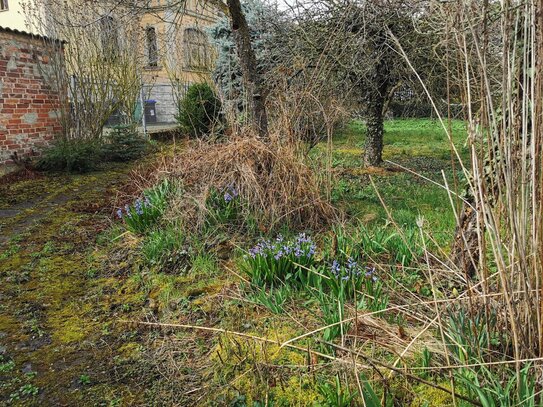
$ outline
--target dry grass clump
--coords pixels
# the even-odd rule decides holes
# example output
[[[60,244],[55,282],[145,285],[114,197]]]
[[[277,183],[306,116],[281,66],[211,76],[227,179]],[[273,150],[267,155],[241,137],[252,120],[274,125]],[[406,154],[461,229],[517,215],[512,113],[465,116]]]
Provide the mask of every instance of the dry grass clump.
[[[171,170],[174,159],[174,155],[180,147],[175,144],[166,148],[161,153],[151,156],[137,166],[130,172],[128,181],[124,183],[117,189],[116,194],[113,200],[114,204],[112,210],[112,215],[115,209],[124,207],[125,204],[130,204],[136,199],[140,197],[144,191],[154,187],[164,180],[170,177]]]
[[[319,182],[311,168],[305,164],[301,156],[292,145],[275,140],[267,142],[248,136],[234,137],[223,143],[200,142],[189,147],[175,158],[172,164],[170,175],[181,181],[186,193],[203,205],[212,188],[220,192],[233,187],[243,204],[244,215],[251,215],[259,222],[259,226],[267,230],[286,223],[294,227],[317,228],[327,224],[335,215],[334,207],[322,197]]]

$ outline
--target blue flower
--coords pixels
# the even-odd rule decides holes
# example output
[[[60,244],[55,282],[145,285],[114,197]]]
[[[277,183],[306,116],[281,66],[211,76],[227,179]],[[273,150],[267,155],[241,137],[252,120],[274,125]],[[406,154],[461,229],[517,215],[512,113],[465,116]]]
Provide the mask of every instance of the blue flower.
[[[331,269],[332,273],[337,277],[339,274],[341,268],[339,262],[338,264],[337,260],[334,260],[332,264]]]
[[[306,236],[306,234],[304,233],[300,233],[297,238],[297,243],[311,243],[312,241],[310,237]]]
[[[135,202],[135,208],[136,214],[141,215],[143,214],[143,210],[142,203],[141,199],[138,198]]]
[[[250,254],[252,258],[254,258],[258,255],[262,254],[262,249],[260,245],[256,245],[256,246],[252,248],[249,250],[249,254]]]
[[[365,275],[367,278],[371,278],[374,282],[378,280],[378,279],[375,275],[375,267],[366,267],[366,271]]]
[[[238,191],[235,189],[233,184],[229,184],[224,190],[224,201],[228,203],[230,202],[238,196]]]
[[[119,208],[116,213],[117,213],[118,218],[121,219],[122,219],[123,215],[122,214],[122,210]]]

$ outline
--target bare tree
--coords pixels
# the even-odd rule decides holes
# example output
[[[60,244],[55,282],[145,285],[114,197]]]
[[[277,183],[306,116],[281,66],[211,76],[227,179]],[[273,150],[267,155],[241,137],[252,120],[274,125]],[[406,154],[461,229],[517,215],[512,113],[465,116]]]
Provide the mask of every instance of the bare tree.
[[[312,67],[329,66],[324,79],[320,84],[332,83],[338,88],[338,94],[348,95],[345,101],[350,100],[351,108],[362,111],[367,125],[364,159],[365,166],[379,166],[382,162],[384,119],[386,110],[399,86],[407,86],[418,92],[412,74],[398,54],[392,36],[399,37],[409,49],[410,55],[415,55],[416,62],[427,69],[436,64],[424,63],[432,59],[432,38],[419,35],[415,28],[417,21],[424,19],[425,13],[415,4],[407,4],[400,0],[384,1],[371,0],[365,1],[336,2],[322,0],[309,3],[302,2],[293,8],[293,19],[297,22],[291,36],[299,45],[286,52],[294,52],[306,61],[305,72]],[[316,75],[313,80],[321,77]]]
[[[268,121],[266,107],[266,94],[262,85],[262,81],[257,69],[257,64],[255,54],[251,42],[249,28],[239,0],[227,0],[231,21],[244,80],[250,102],[250,108],[251,122],[260,137],[265,138],[268,132]]]
[[[112,114],[118,112],[125,123],[132,123],[141,83],[141,63],[140,30],[132,11],[125,9],[114,12],[104,4],[99,4],[82,1],[66,2],[58,0],[40,0],[27,7],[27,15],[30,23],[53,39],[50,46],[54,48],[56,39],[66,42],[64,59],[55,59],[49,78],[53,85],[60,89],[65,89],[69,99],[69,104],[65,106],[68,110],[62,114],[66,137],[85,138],[91,139],[100,137],[104,126]]]

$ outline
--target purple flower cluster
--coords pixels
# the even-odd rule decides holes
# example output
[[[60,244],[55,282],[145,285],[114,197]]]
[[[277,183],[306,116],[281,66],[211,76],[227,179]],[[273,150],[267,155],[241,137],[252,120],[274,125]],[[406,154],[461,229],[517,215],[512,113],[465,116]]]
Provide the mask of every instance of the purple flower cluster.
[[[297,259],[305,258],[309,259],[313,257],[316,251],[316,246],[311,238],[302,233],[294,240],[290,241],[286,241],[282,235],[278,235],[274,241],[270,240],[263,240],[249,250],[249,254],[253,259],[259,256],[269,257],[273,256],[275,260],[279,260],[284,257],[292,255]]]
[[[235,188],[233,184],[230,184],[226,189],[224,193],[224,201],[227,203],[231,202],[233,200],[238,197],[239,193],[238,192]]]
[[[124,208],[127,217],[131,218],[134,211],[138,215],[142,215],[144,212],[144,208],[150,207],[151,205],[150,201],[149,201],[148,197],[144,197],[144,199],[139,198],[134,202],[133,207],[134,210],[132,212],[132,208],[130,205],[126,204]],[[117,211],[117,215],[119,219],[123,219],[123,211],[120,207]]]
[[[337,260],[333,260],[333,261],[330,267],[330,271],[335,278],[344,282],[348,281],[351,279],[359,280],[358,279],[362,274],[365,269],[365,277],[373,281],[377,281],[377,277],[375,275],[375,267],[363,267],[360,265],[353,259],[349,257],[346,264],[343,267]]]
[[[375,274],[375,267],[370,267],[366,266],[366,272],[365,274],[366,278],[371,278],[375,283],[378,279],[377,276]]]

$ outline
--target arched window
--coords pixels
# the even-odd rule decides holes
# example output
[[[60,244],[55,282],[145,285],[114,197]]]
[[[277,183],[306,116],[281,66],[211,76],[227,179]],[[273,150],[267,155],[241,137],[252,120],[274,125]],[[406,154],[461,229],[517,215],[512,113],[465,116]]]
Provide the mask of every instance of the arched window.
[[[147,65],[150,67],[158,67],[158,48],[156,28],[152,27],[146,27],[146,43],[148,63]]]
[[[119,37],[118,28],[115,19],[111,16],[104,16],[99,20],[100,28],[100,36],[102,48],[102,51],[105,57],[110,60],[115,59],[119,54]]]
[[[189,69],[198,70],[207,69],[209,64],[208,43],[206,34],[200,30],[195,28],[185,28],[183,38],[184,48],[183,52],[184,56],[185,68]]]

